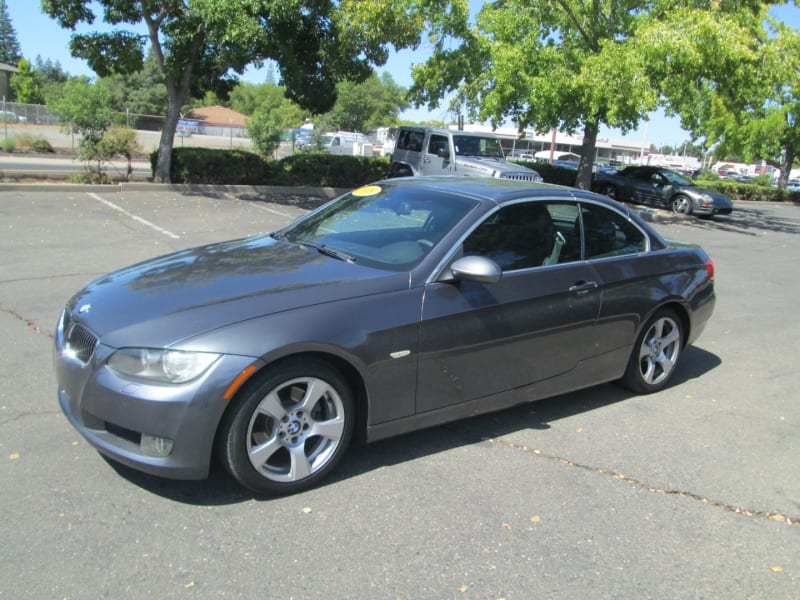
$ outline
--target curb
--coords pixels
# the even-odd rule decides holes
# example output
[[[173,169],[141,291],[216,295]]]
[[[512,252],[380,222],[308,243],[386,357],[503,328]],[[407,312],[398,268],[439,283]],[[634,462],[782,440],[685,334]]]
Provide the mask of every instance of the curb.
[[[191,184],[165,184],[142,182],[126,182],[117,184],[104,184],[42,183],[0,183],[0,191],[87,192],[101,192],[112,193],[149,191],[154,192],[175,192],[188,194],[219,193],[265,195],[288,194],[311,197],[332,199],[349,191],[350,188],[290,186],[217,185]]]

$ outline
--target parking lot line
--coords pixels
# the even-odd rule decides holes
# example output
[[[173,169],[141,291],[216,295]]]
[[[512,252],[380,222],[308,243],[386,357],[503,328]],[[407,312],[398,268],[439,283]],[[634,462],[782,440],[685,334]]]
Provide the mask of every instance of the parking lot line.
[[[140,223],[155,230],[164,235],[173,239],[180,239],[179,236],[143,218],[133,214],[127,211],[121,207],[103,198],[97,194],[92,192],[88,192],[88,195],[94,199],[119,212]]]

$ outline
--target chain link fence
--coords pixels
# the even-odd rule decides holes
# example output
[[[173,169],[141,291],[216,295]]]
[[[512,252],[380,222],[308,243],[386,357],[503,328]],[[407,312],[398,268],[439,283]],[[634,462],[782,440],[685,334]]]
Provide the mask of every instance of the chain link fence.
[[[2,99],[0,106],[0,142],[22,135],[42,136],[56,148],[74,151],[79,140],[79,135],[69,132],[61,118],[44,105],[17,103]],[[252,149],[253,145],[246,129],[240,126],[229,126],[205,123],[193,120],[191,130],[179,127],[175,137],[175,146],[193,146],[215,148],[239,148]],[[119,114],[118,122],[137,131],[137,140],[142,151],[147,153],[158,148],[159,140],[165,121],[165,116],[138,114],[127,111]],[[282,155],[292,152],[283,149]]]
[[[25,125],[60,126],[64,124],[60,117],[51,111],[44,105],[19,103],[3,100],[0,106],[0,123]],[[165,115],[150,115],[127,112],[118,113],[119,117],[118,122],[139,131],[161,132],[165,121]],[[227,126],[223,124],[206,124],[200,121],[192,132],[197,134],[222,137],[249,138],[246,128],[238,126]]]

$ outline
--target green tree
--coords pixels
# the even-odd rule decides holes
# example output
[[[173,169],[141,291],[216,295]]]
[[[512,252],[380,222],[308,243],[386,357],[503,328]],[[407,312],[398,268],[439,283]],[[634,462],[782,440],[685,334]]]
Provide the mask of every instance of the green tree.
[[[21,57],[17,65],[17,71],[11,79],[10,86],[16,101],[21,103],[36,104],[40,104],[44,103],[44,96],[41,88],[32,70],[30,62]]]
[[[303,121],[305,112],[293,102],[286,98],[285,89],[269,83],[255,86],[255,107],[248,122],[248,132],[260,154],[264,156],[271,156],[279,145],[281,132],[286,129],[293,129],[299,126]]]
[[[70,79],[70,75],[63,69],[58,61],[53,62],[51,59],[44,60],[38,54],[33,63],[33,74],[42,93],[44,99],[44,103],[49,104],[51,99],[57,98],[60,94],[64,84]]]
[[[17,65],[22,56],[21,49],[17,37],[15,29],[10,18],[5,0],[0,0],[0,62],[12,65]]]
[[[167,108],[167,94],[162,73],[159,69],[155,56],[150,52],[144,62],[141,70],[130,73],[117,73],[99,79],[98,84],[107,88],[113,97],[113,106],[118,112],[139,115],[165,115]]]
[[[328,116],[335,129],[362,132],[370,131],[382,126],[388,126],[397,124],[400,112],[409,106],[405,88],[396,84],[389,73],[384,73],[379,77],[373,74],[362,83],[342,82],[337,86],[337,101]]]
[[[93,84],[87,77],[76,77],[65,83],[61,94],[51,104],[51,109],[62,119],[65,130],[82,135],[80,145],[89,145],[98,143],[107,129],[113,124],[119,122],[121,116],[113,108],[111,94],[105,87]]]
[[[362,80],[369,76],[371,65],[384,63],[388,55],[387,40],[401,48],[414,43],[419,38],[420,23],[397,18],[406,15],[402,7],[370,12],[369,5],[381,6],[387,3],[380,0],[355,0],[303,2],[299,0],[150,0],[139,2],[124,0],[42,0],[42,9],[63,27],[73,29],[80,23],[93,23],[96,17],[92,10],[99,5],[103,11],[103,20],[117,28],[109,33],[73,34],[70,45],[71,54],[85,59],[98,75],[107,76],[115,72],[132,72],[142,69],[144,45],[149,42],[164,78],[168,100],[165,123],[160,140],[156,176],[163,181],[169,180],[172,145],[181,109],[189,97],[201,97],[209,89],[224,98],[234,85],[236,73],[241,73],[248,64],[271,59],[277,64],[287,96],[310,112],[319,113],[329,110],[335,100],[335,84],[342,79]],[[142,23],[147,27],[147,38],[121,27]]]
[[[259,99],[261,94],[262,86],[256,84],[245,82],[240,82],[232,91],[230,95],[230,100],[231,108],[236,111],[248,116],[253,115],[259,104]],[[272,82],[273,87],[276,84]]]
[[[724,88],[706,84],[703,94],[699,94],[697,130],[706,135],[706,142],[718,156],[740,155],[747,163],[763,159],[770,165],[780,169],[779,187],[786,188],[790,172],[800,151],[800,32],[783,24],[772,22],[770,33],[758,47],[759,67],[748,71],[743,75],[748,79],[741,86]]]
[[[429,60],[413,69],[412,101],[436,106],[449,94],[454,94],[450,107],[455,113],[465,110],[470,118],[498,124],[510,118],[521,130],[529,125],[542,132],[554,129],[583,132],[582,159],[575,184],[588,189],[598,130],[602,124],[631,131],[658,106],[665,106],[669,115],[693,109],[694,96],[684,90],[694,90],[697,80],[724,81],[736,79],[737,70],[753,65],[753,46],[761,27],[762,5],[756,0],[709,0],[677,3],[669,0],[543,0],[533,3],[528,0],[509,0],[485,4],[471,28],[462,5],[432,31],[434,51]]]

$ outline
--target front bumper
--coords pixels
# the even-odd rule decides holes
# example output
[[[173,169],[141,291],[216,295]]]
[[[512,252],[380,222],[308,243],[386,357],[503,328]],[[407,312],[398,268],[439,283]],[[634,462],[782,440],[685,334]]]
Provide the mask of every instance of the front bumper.
[[[698,215],[705,215],[709,216],[718,215],[730,215],[733,209],[731,202],[717,200],[709,201],[701,199],[693,199],[693,212]]]
[[[113,349],[99,343],[86,364],[65,351],[62,336],[56,334],[55,368],[58,385],[58,399],[62,410],[69,421],[97,450],[114,460],[147,473],[177,479],[202,479],[208,475],[217,427],[228,404],[223,398],[226,389],[245,368],[257,361],[250,357],[230,355],[224,355],[201,377],[184,385],[157,384],[124,378],[105,365]],[[143,448],[142,435],[172,440],[172,450],[166,457],[152,456]]]

